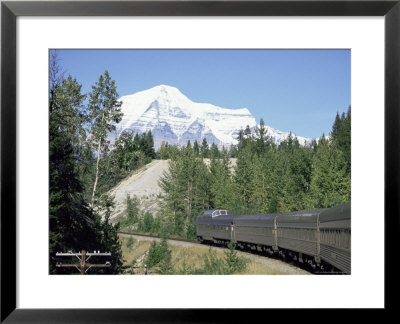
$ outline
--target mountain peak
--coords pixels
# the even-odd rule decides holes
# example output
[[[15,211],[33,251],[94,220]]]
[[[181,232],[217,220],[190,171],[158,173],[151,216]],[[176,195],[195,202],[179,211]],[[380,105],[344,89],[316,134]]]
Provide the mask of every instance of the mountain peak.
[[[253,129],[257,124],[255,119],[247,108],[235,109],[223,108],[207,103],[197,103],[190,100],[177,88],[169,85],[161,84],[149,89],[130,95],[120,98],[122,105],[121,109],[124,115],[122,121],[117,125],[116,134],[117,136],[125,130],[133,130],[138,133],[144,133],[151,130],[153,135],[155,147],[156,151],[164,140],[171,145],[185,145],[189,139],[192,143],[197,140],[200,144],[205,137],[210,146],[213,142],[221,147],[223,146],[228,147],[232,144],[237,144],[237,134],[240,129],[245,129],[248,124]]]
[[[159,89],[161,91],[167,91],[169,90],[178,91],[180,92],[178,88],[171,86],[163,84],[159,84],[161,85],[156,86],[150,89]]]
[[[178,88],[171,86],[163,84],[156,86],[147,90],[143,90],[146,92],[146,91],[153,94],[157,93],[159,96],[166,97],[171,97],[182,96],[186,98]]]

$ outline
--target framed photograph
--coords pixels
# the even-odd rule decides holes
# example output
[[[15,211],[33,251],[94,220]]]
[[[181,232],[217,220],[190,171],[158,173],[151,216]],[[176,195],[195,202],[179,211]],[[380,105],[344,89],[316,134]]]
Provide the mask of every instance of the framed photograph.
[[[269,309],[360,308],[392,309],[394,302],[389,298],[394,277],[392,257],[396,251],[393,238],[398,235],[399,110],[400,4],[396,1],[264,1],[87,1],[3,1],[1,7],[1,169],[1,322],[36,322],[188,322],[233,320],[239,311],[263,312]],[[118,244],[122,239],[125,259],[135,240],[127,236],[119,239],[108,221],[121,224],[123,231],[167,233],[212,244],[232,244],[230,258],[236,258],[235,247],[279,255],[318,269],[313,273],[338,272],[345,275],[307,276],[267,275],[261,270],[238,274],[225,265],[219,277],[198,267],[188,256],[176,272],[165,262],[150,270],[139,255],[129,254],[128,261],[107,258],[118,253]],[[213,161],[214,174],[222,160],[246,162],[246,144],[260,162],[239,167],[263,170],[288,160],[285,153],[262,155],[268,145],[276,149],[281,143],[297,150],[299,158],[291,177],[276,171],[272,185],[282,188],[265,200],[265,192],[253,190],[251,198],[237,193],[239,189],[229,191],[229,181],[208,191],[208,168],[199,170],[199,187],[186,185],[188,194],[181,207],[176,207],[177,197],[168,195],[180,171],[191,169],[183,158],[173,174],[171,168],[162,173],[163,192],[154,192],[139,182],[133,198],[116,185],[128,175],[151,162],[157,155],[159,167],[170,156],[184,156],[186,151]],[[351,194],[351,229],[342,221],[332,229],[323,224],[323,213],[290,214],[282,218],[252,218],[271,225],[271,242],[260,244],[239,230],[249,227],[232,214],[268,214],[333,207],[350,200]],[[311,258],[288,242],[286,247],[280,225],[287,230],[294,221],[316,222],[317,233],[311,227],[300,234],[318,243],[317,254]],[[323,149],[325,138],[317,138],[321,129],[336,146],[318,159],[306,159],[300,145]],[[302,193],[293,183],[299,168],[300,160],[314,170]],[[341,163],[332,174],[333,194],[317,184],[328,177],[322,161],[332,165],[339,156]],[[73,226],[90,251],[79,251],[76,237],[60,237],[59,226]],[[269,137],[262,135],[267,108],[261,105],[280,107],[280,100],[292,109],[268,115],[266,123]],[[343,244],[340,249],[321,254],[321,240]],[[164,201],[174,207],[154,207],[154,199],[163,194]],[[76,177],[68,166],[78,159],[81,170]],[[212,225],[213,230],[222,232],[219,239],[208,230],[214,215],[219,222]],[[241,130],[225,128],[245,121],[250,127]],[[117,272],[123,274],[169,274],[165,276],[112,275]],[[73,221],[74,212],[87,221],[88,225]],[[55,214],[70,217],[65,222],[52,220]],[[351,248],[351,259],[342,260],[342,252]],[[91,271],[98,276],[65,275]],[[193,90],[201,85],[210,99]],[[80,262],[61,263],[63,255]],[[101,192],[120,197],[113,203]],[[161,217],[169,220],[168,227],[157,224]],[[70,124],[64,125],[63,120],[76,113]],[[211,108],[219,114],[209,122]],[[327,108],[337,112],[335,121],[328,112]],[[139,211],[143,205],[155,215]],[[154,127],[151,120],[156,114],[159,122]],[[64,103],[67,97],[76,101],[71,105]],[[153,168],[150,182],[160,170]],[[201,219],[192,217],[208,209]],[[291,131],[298,136],[293,144]],[[62,249],[55,259],[54,249]],[[67,198],[72,208],[64,207]],[[251,112],[243,107],[256,106]],[[87,109],[76,112],[74,106]],[[345,206],[340,213],[350,213]],[[130,145],[139,149],[124,150]],[[255,176],[251,183],[259,185]]]

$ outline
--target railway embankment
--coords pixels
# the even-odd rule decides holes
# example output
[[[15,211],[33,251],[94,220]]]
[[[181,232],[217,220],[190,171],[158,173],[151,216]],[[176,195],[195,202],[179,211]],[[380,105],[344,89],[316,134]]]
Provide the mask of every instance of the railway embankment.
[[[200,268],[204,265],[205,260],[210,257],[222,260],[226,257],[227,248],[202,245],[197,243],[168,239],[167,241],[171,254],[171,274],[185,274]],[[161,239],[147,236],[127,234],[119,234],[120,239],[122,246],[123,257],[125,261],[126,270],[125,274],[144,274],[145,270],[145,264],[153,241],[160,242]],[[236,250],[237,256],[246,260],[246,266],[245,270],[237,274],[248,275],[307,275],[311,273],[279,260]],[[147,270],[148,274],[159,274],[157,267]]]

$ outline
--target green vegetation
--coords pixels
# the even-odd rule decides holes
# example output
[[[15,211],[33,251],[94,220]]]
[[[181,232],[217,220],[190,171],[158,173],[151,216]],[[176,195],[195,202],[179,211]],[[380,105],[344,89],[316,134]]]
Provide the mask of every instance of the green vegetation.
[[[226,262],[228,249],[211,249],[205,245],[196,245],[176,244],[168,242],[168,248],[171,252],[171,260],[172,268],[169,274],[174,275],[213,274],[220,273],[227,274],[230,272],[223,269]],[[125,260],[124,264],[127,268],[124,273],[141,275],[145,274],[144,266],[152,244],[152,240],[145,238],[134,239],[132,247],[128,249],[127,244],[130,239],[130,235],[122,234],[118,234],[122,244],[123,256]],[[271,260],[267,262],[254,256],[249,256],[235,250],[239,258],[242,259],[246,266],[243,270],[236,271],[232,274],[254,275],[299,274],[308,274],[304,271],[300,271],[276,260]],[[148,270],[148,275],[155,275],[160,274],[159,266],[155,266]],[[132,265],[139,267],[132,269],[128,267]],[[216,271],[210,271],[213,267]],[[218,262],[219,266],[214,265]]]
[[[197,268],[189,266],[184,262],[178,272],[180,274],[193,274],[216,275],[225,275],[242,273],[246,271],[247,263],[246,259],[238,256],[235,250],[235,245],[231,242],[228,246],[228,250],[224,252],[224,258],[218,258],[216,252],[210,247],[207,254],[203,258],[203,262],[202,266]]]
[[[130,251],[134,243],[134,240],[132,236],[130,236],[127,242],[127,247]]]
[[[157,266],[159,274],[169,274],[172,272],[171,255],[171,251],[168,246],[166,239],[165,238],[159,243],[153,241],[151,246],[146,260],[146,264],[149,269],[151,269]]]
[[[228,249],[224,254],[224,258],[217,257],[216,252],[210,248],[207,254],[203,258],[202,266],[196,268],[195,266],[189,266],[184,261],[180,269],[174,269],[172,262],[172,254],[165,238],[159,243],[152,241],[145,263],[151,271],[152,273],[163,274],[221,274],[225,275],[232,274],[241,273],[245,271],[247,262],[244,258],[238,256],[233,243],[229,244]]]
[[[164,146],[163,155],[169,157],[169,167],[159,183],[163,191],[163,226],[169,235],[194,239],[196,235],[195,218],[205,210],[212,209],[227,209],[236,214],[265,213],[279,213],[318,208],[332,207],[349,201],[351,197],[351,156],[350,152],[351,142],[351,111],[350,106],[347,114],[337,115],[329,139],[324,136],[308,145],[302,146],[297,139],[291,135],[277,146],[268,134],[262,120],[253,135],[248,127],[238,132],[238,146],[233,146],[228,150],[223,148],[220,152],[215,144],[209,148],[205,138],[200,147],[197,143],[192,147],[190,143],[179,149],[174,146]],[[229,160],[236,157],[236,166],[232,167]],[[210,158],[210,164],[205,163],[204,157]]]
[[[50,232],[49,240],[50,273],[70,273],[72,270],[56,269],[55,253],[59,251],[99,250],[112,253],[111,267],[106,269],[93,269],[89,273],[120,273],[123,260],[117,233],[120,226],[167,237],[182,237],[192,239],[196,237],[196,217],[207,209],[228,209],[235,213],[277,213],[330,207],[349,201],[351,196],[351,108],[340,116],[336,116],[330,135],[303,147],[292,134],[277,146],[269,135],[262,120],[253,135],[248,126],[238,132],[238,145],[219,150],[216,144],[209,145],[205,139],[200,142],[189,143],[180,148],[163,142],[159,150],[155,153],[152,133],[136,134],[132,131],[123,132],[115,141],[114,148],[110,148],[109,137],[122,117],[121,104],[115,83],[107,70],[101,75],[89,94],[82,93],[82,87],[73,76],[64,76],[57,62],[56,52],[52,50],[50,62],[49,119],[49,164],[50,186],[49,196]],[[137,197],[126,196],[126,216],[120,224],[112,225],[109,220],[114,207],[114,200],[107,192],[124,178],[155,158],[169,159],[169,169],[158,182],[163,192],[158,197],[162,202],[162,211],[156,215],[139,211],[139,201]],[[198,272],[213,273],[227,273],[240,271],[242,266],[235,253],[234,248],[230,248],[224,262],[209,255]],[[169,273],[170,265],[165,250],[163,260],[157,263],[163,273]],[[236,166],[231,166],[231,158],[236,158]],[[157,254],[157,246],[152,253]],[[148,260],[154,263],[157,258]],[[182,271],[189,271],[186,266]]]
[[[49,202],[49,222],[50,228],[49,241],[50,273],[75,273],[76,269],[56,268],[55,252],[68,251],[94,251],[111,252],[111,267],[90,269],[90,273],[104,274],[119,273],[123,262],[121,248],[117,233],[119,226],[110,224],[109,219],[114,206],[113,198],[107,194],[108,190],[135,169],[151,161],[155,156],[151,132],[133,137],[133,133],[123,133],[116,141],[115,149],[110,151],[108,137],[122,117],[116,85],[107,70],[101,75],[89,94],[83,94],[81,85],[71,76],[64,77],[58,62],[56,51],[51,51],[49,72],[50,78],[49,103],[49,171],[50,179]],[[137,200],[127,197],[128,213],[128,222],[135,222],[138,218]]]
[[[235,252],[236,245],[232,242],[231,241],[228,245],[228,249],[225,253],[225,270],[226,274],[231,274],[244,271],[246,268],[246,260],[238,256],[236,250]]]
[[[127,206],[126,211],[126,218],[122,218],[124,219],[120,222],[121,227],[125,228],[137,224],[139,221],[139,207],[140,201],[135,195],[132,199],[129,194],[127,194],[126,203]]]

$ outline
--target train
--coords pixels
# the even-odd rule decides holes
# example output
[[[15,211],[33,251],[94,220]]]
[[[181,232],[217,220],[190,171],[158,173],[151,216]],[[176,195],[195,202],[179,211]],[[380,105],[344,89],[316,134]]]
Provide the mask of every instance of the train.
[[[268,255],[280,257],[286,260],[291,260],[306,265],[320,273],[329,273],[351,274],[351,202],[334,207],[321,209],[278,214],[235,215],[227,210],[209,210],[200,215],[196,219],[197,240],[201,243],[208,244],[226,245],[232,242],[239,248],[245,250],[254,250]]]

